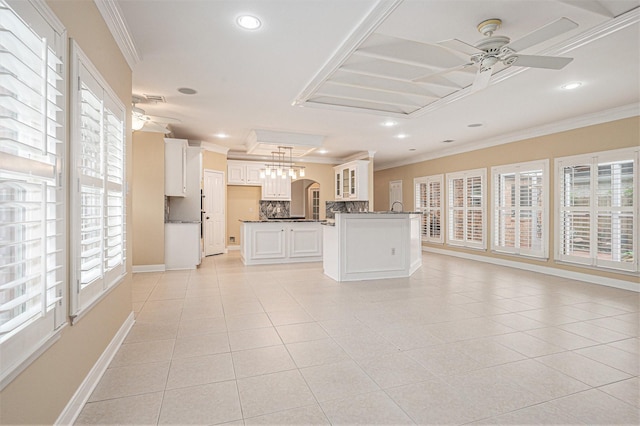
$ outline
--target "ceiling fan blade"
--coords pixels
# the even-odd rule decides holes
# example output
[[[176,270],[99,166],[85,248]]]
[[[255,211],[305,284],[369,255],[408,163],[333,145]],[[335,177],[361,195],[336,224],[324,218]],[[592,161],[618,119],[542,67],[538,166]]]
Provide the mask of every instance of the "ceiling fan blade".
[[[413,79],[412,81],[418,83],[425,83],[432,80],[437,77],[439,77],[445,74],[463,69],[469,66],[475,65],[472,63],[467,63],[458,66],[446,69],[430,74]]]
[[[160,123],[167,124],[180,124],[181,120],[175,118],[162,116],[153,115],[149,115],[147,114],[146,116],[149,120]]]
[[[157,123],[148,121],[144,125],[141,131],[148,132],[154,132],[167,134],[171,132],[167,127]]]
[[[505,46],[516,52],[518,52],[532,46],[550,39],[578,27],[578,24],[567,18],[563,17],[544,26],[526,35],[519,39],[512,42]]]
[[[475,79],[472,85],[472,90],[473,92],[481,90],[487,87],[491,78],[493,70],[493,66],[479,69]]]
[[[529,55],[513,55],[518,59],[511,65],[526,67],[550,69],[559,70],[563,68],[571,62],[574,58]]]
[[[436,43],[441,46],[455,51],[460,52],[468,56],[470,56],[478,53],[482,53],[482,51],[474,46],[457,39],[449,39],[451,40],[446,40]]]

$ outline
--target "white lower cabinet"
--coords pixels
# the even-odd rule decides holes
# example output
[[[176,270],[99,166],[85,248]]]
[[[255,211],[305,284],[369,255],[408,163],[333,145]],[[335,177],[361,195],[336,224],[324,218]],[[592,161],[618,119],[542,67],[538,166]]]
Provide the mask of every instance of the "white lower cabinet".
[[[165,223],[165,268],[169,270],[196,269],[201,262],[201,250],[200,223]]]
[[[244,265],[278,263],[288,263],[322,261],[322,230],[320,222],[294,222],[278,221],[276,222],[243,222],[241,226],[241,257]]]

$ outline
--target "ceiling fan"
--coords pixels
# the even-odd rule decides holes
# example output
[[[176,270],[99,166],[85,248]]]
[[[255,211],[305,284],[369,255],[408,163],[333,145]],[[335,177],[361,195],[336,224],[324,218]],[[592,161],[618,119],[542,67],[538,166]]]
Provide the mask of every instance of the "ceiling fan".
[[[172,131],[166,126],[169,124],[177,124],[181,122],[180,120],[175,118],[151,115],[147,115],[144,110],[136,106],[137,103],[149,102],[146,98],[134,95],[132,101],[132,129],[136,131],[157,132],[167,134]]]
[[[414,79],[415,83],[425,83],[439,76],[471,66],[476,66],[478,69],[471,90],[475,91],[483,89],[488,86],[494,68],[499,62],[505,66],[516,66],[559,70],[571,62],[573,58],[533,55],[523,55],[518,52],[564,33],[578,27],[577,23],[563,17],[535,30],[519,39],[512,42],[509,37],[492,34],[501,26],[502,20],[495,18],[486,20],[477,25],[477,30],[486,37],[478,42],[475,46],[456,39],[448,40],[436,43],[439,45],[465,55],[469,57],[469,61],[461,65]]]

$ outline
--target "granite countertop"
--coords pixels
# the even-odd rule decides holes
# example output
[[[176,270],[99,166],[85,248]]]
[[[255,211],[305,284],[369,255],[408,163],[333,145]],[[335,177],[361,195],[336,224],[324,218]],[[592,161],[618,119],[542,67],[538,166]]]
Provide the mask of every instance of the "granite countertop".
[[[191,221],[173,220],[169,220],[165,221],[165,224],[200,224],[203,222],[199,221]]]
[[[239,219],[240,222],[247,223],[264,223],[285,222],[316,222],[321,223],[325,222],[321,220],[307,219],[284,218],[275,218],[273,219],[267,219],[251,220],[247,220]]]
[[[338,212],[333,212],[336,214],[340,213],[343,214],[420,214],[420,212],[414,211],[367,211],[361,212],[357,211],[349,212],[344,212],[340,211]]]

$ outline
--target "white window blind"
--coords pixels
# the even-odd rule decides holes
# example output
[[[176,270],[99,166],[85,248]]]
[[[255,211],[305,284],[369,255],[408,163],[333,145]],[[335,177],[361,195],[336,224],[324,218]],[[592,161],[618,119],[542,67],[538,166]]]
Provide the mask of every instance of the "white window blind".
[[[447,188],[448,192],[447,199],[448,221],[447,244],[456,245],[474,248],[486,248],[486,227],[485,194],[486,168],[476,170],[447,174]]]
[[[74,191],[72,195],[73,240],[72,251],[73,260],[72,297],[72,315],[77,315],[121,279],[125,272],[125,203],[124,178],[125,128],[124,123],[125,109],[77,45],[72,44],[72,79],[74,83],[73,98],[73,126],[72,155],[75,166],[72,172]]]
[[[442,213],[443,175],[438,175],[434,176],[424,177],[414,179],[414,191],[415,211],[421,212],[421,230],[422,240],[428,242],[439,243],[443,243],[443,235],[441,231],[442,219]]]
[[[494,251],[520,255],[544,258],[548,256],[547,218],[548,202],[547,178],[548,161],[543,161],[502,166],[492,168],[493,183],[494,225],[493,230],[492,247]]]
[[[18,4],[30,17],[29,24],[4,1],[0,0],[0,361],[0,389],[6,384],[30,355],[37,351],[65,320],[65,301],[63,297],[63,284],[65,276],[65,215],[63,178],[64,128],[64,29],[59,23],[49,24],[30,3]]]
[[[557,251],[556,255],[559,260],[593,266],[633,271],[638,271],[637,251],[638,247],[636,223],[638,215],[638,148],[557,159],[556,164],[558,186],[556,240]]]

